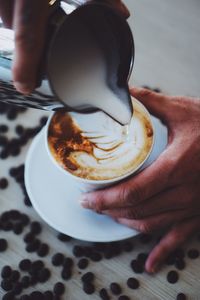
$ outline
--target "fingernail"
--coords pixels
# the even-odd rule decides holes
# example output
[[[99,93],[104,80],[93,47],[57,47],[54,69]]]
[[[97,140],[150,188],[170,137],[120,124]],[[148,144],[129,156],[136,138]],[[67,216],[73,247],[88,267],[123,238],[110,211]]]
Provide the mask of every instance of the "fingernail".
[[[151,270],[150,268],[150,273],[157,273],[159,269],[159,265],[155,265],[153,266],[152,266]]]
[[[29,84],[21,82],[17,82],[19,81],[15,82],[14,81],[14,85],[18,92],[19,90],[19,92],[24,94],[26,95],[30,94],[33,90],[33,86]]]
[[[81,196],[80,201],[79,199],[80,205],[84,208],[91,208],[91,205],[89,201],[88,202],[88,197],[86,195],[82,195],[84,196]]]

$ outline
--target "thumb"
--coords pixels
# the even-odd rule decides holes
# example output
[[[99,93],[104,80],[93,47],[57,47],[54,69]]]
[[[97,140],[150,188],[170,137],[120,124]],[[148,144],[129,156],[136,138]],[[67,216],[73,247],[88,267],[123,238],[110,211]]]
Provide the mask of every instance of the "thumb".
[[[130,90],[131,95],[141,102],[146,107],[148,111],[154,115],[167,123],[168,123],[171,115],[170,111],[172,110],[171,104],[170,97],[167,96],[163,94],[154,92],[148,89],[140,88],[135,88],[135,87]]]

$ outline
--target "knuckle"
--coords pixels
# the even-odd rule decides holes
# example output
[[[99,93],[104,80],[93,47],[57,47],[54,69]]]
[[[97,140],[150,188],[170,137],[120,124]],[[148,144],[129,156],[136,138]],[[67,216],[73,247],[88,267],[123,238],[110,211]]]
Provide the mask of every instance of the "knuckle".
[[[144,192],[141,187],[137,184],[134,184],[134,185],[131,190],[131,201],[132,203],[136,203],[142,200],[144,196]]]
[[[132,200],[131,202],[132,198],[130,193],[130,189],[127,186],[123,185],[120,188],[119,192],[119,196],[118,200],[121,205],[124,205],[124,203],[129,204],[131,204]]]
[[[152,227],[149,223],[144,221],[145,222],[141,222],[139,225],[139,228],[138,228],[140,232],[147,234],[151,233],[153,230],[151,227]]]

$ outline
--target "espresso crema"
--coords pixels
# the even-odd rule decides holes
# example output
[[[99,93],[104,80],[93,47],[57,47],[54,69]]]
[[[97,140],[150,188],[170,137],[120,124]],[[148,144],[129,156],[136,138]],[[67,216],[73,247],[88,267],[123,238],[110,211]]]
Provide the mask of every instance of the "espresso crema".
[[[56,112],[51,119],[48,130],[48,144],[52,155],[59,165],[74,175],[79,177],[91,180],[107,180],[120,177],[126,174],[131,173],[141,165],[149,154],[151,150],[153,142],[153,130],[150,118],[148,114],[141,104],[137,100],[133,99],[134,113],[128,128],[124,128],[119,124],[102,112],[98,112],[90,114],[69,113],[62,111]]]

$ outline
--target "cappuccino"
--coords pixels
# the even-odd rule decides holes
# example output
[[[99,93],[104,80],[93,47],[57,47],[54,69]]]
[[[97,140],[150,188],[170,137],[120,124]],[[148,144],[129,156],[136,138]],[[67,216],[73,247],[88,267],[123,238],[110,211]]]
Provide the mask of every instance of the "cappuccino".
[[[50,121],[48,129],[48,146],[53,157],[60,166],[72,174],[79,177],[90,180],[109,180],[120,177],[124,175],[134,173],[144,162],[151,151],[153,143],[153,129],[149,114],[140,102],[135,99],[132,99],[134,110],[129,126],[122,126],[104,113],[99,111],[91,114],[68,113],[64,111],[59,111],[54,114]]]

